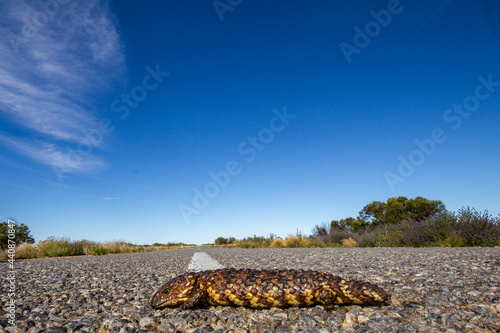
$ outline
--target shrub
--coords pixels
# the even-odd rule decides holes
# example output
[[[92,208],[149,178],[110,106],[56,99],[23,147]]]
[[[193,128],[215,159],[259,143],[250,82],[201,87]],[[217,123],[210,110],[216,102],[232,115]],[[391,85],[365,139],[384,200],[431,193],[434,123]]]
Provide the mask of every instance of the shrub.
[[[457,223],[457,233],[464,241],[466,246],[497,246],[500,239],[500,218],[494,218],[486,211],[483,213],[478,212],[474,209],[468,207],[460,209],[457,213],[458,222]]]
[[[217,237],[219,238],[215,239],[215,244],[218,245],[224,245],[228,243],[228,239],[223,237]]]
[[[453,233],[456,228],[456,216],[452,213],[447,212],[447,213],[440,214],[429,218],[424,221],[429,225],[429,233],[430,237],[434,239],[435,246],[442,242],[446,239]]]
[[[374,247],[378,246],[379,242],[379,230],[377,229],[372,229],[374,230],[367,231],[360,235],[358,243],[358,246],[363,247]]]
[[[310,248],[321,247],[325,247],[325,244],[318,240],[313,237],[305,237],[301,235],[298,235],[298,236],[300,240],[298,246],[298,247],[303,248]]]
[[[342,245],[346,247],[355,247],[357,246],[357,242],[351,237],[347,238],[349,239],[345,239],[341,240]]]
[[[395,239],[401,246],[418,247],[424,246],[428,246],[436,241],[433,236],[434,236],[433,230],[434,226],[426,221],[406,220],[401,223],[401,233],[399,237]]]
[[[348,239],[348,238],[353,236],[353,233],[352,233],[347,230],[340,228],[336,227],[332,227],[329,231],[328,238],[328,242],[331,243],[336,243],[340,244],[343,239]]]
[[[285,240],[285,246],[289,248],[295,248],[300,247],[300,242],[301,244],[302,237],[295,235],[289,235]]]
[[[465,246],[465,240],[461,237],[457,231],[453,230],[452,230],[449,235],[447,235],[444,239],[439,241],[437,245],[441,247],[460,247]]]
[[[271,242],[270,247],[275,248],[281,248],[285,246],[285,244],[284,240],[280,238],[276,238]]]
[[[271,242],[271,240],[262,236],[257,236],[255,235],[252,237],[243,238],[243,239],[239,241],[239,245],[240,247],[249,248],[265,248],[270,246]]]
[[[454,229],[456,224],[456,219],[454,214],[446,213],[433,216],[421,221],[417,221],[412,219],[402,221],[398,224],[394,225],[392,232],[388,232],[388,238],[394,237],[390,241],[384,240],[391,246],[404,246],[413,247],[434,246],[438,246],[447,238]]]
[[[382,225],[377,228],[378,234],[378,240],[377,245],[380,246],[393,247],[402,246],[399,240],[400,240],[402,233],[402,228],[401,224],[395,224],[391,225],[385,224],[387,225]]]
[[[308,237],[307,240],[309,245],[308,246],[308,247],[319,248],[323,248],[327,246],[327,244],[326,244],[320,240],[314,237]]]

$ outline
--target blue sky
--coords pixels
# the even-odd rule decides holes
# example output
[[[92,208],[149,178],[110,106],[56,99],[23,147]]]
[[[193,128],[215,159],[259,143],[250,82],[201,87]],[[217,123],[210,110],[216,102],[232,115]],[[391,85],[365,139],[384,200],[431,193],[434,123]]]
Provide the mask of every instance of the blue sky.
[[[239,238],[272,233],[284,237],[298,230],[308,235],[315,224],[356,215],[367,203],[400,195],[442,200],[450,211],[465,206],[500,214],[500,167],[498,126],[500,122],[500,7],[495,1],[315,1],[262,1],[230,0],[183,2],[163,1],[75,1],[67,0],[19,1],[11,0],[0,3],[0,216],[27,224],[38,242],[51,236],[100,241],[124,240],[140,244],[159,242],[207,243],[219,236]]]

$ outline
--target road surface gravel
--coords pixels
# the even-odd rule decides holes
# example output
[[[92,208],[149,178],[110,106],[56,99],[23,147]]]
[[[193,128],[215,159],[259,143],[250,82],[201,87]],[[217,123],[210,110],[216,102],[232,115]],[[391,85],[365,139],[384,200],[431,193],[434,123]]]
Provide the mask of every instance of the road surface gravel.
[[[15,262],[16,276],[16,326],[9,325],[6,315],[9,302],[7,283],[2,283],[0,297],[0,332],[76,332],[187,332],[191,333],[256,332],[500,332],[500,248],[338,248],[316,249],[239,249],[197,248],[151,253],[142,253],[35,260]],[[389,304],[372,306],[335,306],[331,311],[320,307],[259,310],[218,306],[192,310],[169,309],[154,311],[149,304],[150,298],[160,285],[177,275],[186,272],[194,252],[205,252],[224,267],[247,268],[315,269],[351,279],[365,280],[379,285],[393,295]],[[6,273],[9,263],[1,262],[0,270]]]

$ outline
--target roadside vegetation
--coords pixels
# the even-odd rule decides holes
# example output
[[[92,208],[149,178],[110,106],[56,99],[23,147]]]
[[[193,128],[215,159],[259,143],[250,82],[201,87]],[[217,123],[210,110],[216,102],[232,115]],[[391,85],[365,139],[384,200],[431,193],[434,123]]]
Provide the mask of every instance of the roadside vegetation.
[[[469,207],[464,207],[455,212],[447,211],[442,201],[430,200],[420,197],[409,199],[405,197],[389,198],[386,202],[375,201],[367,205],[362,209],[357,217],[350,217],[321,224],[314,227],[311,235],[305,236],[298,232],[285,238],[280,238],[273,234],[268,237],[256,236],[241,239],[218,237],[212,245],[217,246],[250,248],[313,247],[472,247],[476,246],[487,247],[500,246],[500,217],[494,217],[486,211],[479,212]]]
[[[8,243],[8,226],[6,222],[0,223],[0,260],[17,259],[28,259],[52,257],[75,256],[81,255],[92,256],[123,253],[150,252],[170,250],[196,246],[191,244],[177,243],[166,243],[168,244],[155,243],[151,245],[137,245],[122,241],[111,241],[102,243],[86,240],[72,240],[69,238],[62,238],[50,237],[46,240],[35,243],[34,239],[30,234],[28,227],[23,224],[16,225],[14,234],[15,236],[14,240],[16,245],[15,249],[9,252]]]
[[[500,246],[500,216],[494,217],[486,211],[478,212],[474,208],[464,207],[455,212],[447,211],[440,200],[430,200],[420,197],[410,199],[401,196],[389,199],[385,202],[375,201],[365,206],[356,217],[350,217],[316,225],[313,229],[311,235],[304,235],[298,231],[284,238],[271,233],[268,237],[260,236],[247,237],[239,240],[234,237],[219,237],[211,244],[204,244],[203,246],[235,247],[244,248],[288,248],[337,247],[487,247]],[[0,260],[71,256],[84,255],[91,256],[111,254],[162,251],[196,246],[192,244],[177,243],[138,245],[123,241],[112,241],[103,243],[86,240],[72,240],[68,238],[60,238],[50,237],[46,240],[36,243],[27,226],[21,223],[13,226],[4,221],[0,226]]]

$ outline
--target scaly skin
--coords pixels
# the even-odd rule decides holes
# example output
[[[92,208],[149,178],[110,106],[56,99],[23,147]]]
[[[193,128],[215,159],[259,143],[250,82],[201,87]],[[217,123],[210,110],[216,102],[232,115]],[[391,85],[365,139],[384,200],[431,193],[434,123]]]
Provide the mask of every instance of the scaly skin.
[[[391,296],[381,288],[368,282],[350,281],[330,274],[309,270],[265,270],[237,269],[229,268],[207,271],[186,273],[175,278],[163,285],[152,297],[151,304],[154,309],[160,309],[168,307],[180,307],[186,309],[196,306],[221,305],[241,306],[257,308],[308,306],[322,305],[328,308],[336,304],[364,304],[387,301]]]

